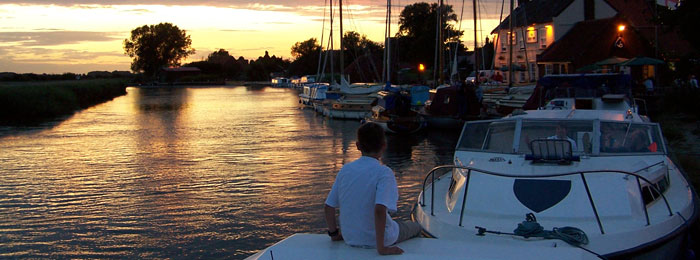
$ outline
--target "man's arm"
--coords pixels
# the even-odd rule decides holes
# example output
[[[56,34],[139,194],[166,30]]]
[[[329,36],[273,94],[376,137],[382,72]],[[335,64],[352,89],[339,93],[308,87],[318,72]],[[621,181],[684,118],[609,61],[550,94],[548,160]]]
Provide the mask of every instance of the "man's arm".
[[[402,254],[403,250],[398,247],[385,247],[384,242],[384,237],[386,221],[387,210],[386,206],[379,204],[375,204],[374,214],[374,218],[376,238],[376,247],[379,254],[384,255]]]
[[[335,208],[332,207],[326,204],[324,208],[325,213],[325,217],[328,227],[328,231],[332,233],[333,232],[338,231],[337,235],[331,237],[331,241],[336,241],[343,240],[342,234],[338,228],[336,221],[336,219]]]

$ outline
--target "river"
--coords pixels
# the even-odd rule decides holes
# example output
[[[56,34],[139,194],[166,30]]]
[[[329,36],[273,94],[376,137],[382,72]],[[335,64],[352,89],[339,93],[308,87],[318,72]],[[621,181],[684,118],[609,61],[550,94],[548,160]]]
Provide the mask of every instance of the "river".
[[[225,258],[242,259],[294,233],[324,233],[323,203],[338,170],[345,164],[361,156],[355,147],[357,121],[330,120],[298,107],[297,90],[263,87],[222,87],[205,88],[145,89],[128,87],[126,95],[38,127],[0,127],[0,258]],[[451,162],[458,133],[426,132],[412,136],[388,136],[388,147],[381,161],[395,171],[400,193],[399,206],[396,218],[407,219],[426,173],[433,167]]]

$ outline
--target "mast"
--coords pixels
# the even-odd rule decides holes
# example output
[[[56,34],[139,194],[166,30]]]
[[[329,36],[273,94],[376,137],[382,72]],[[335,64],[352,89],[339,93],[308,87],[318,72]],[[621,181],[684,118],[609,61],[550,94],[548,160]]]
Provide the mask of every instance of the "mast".
[[[343,33],[343,19],[342,4],[342,0],[339,0],[339,16],[340,22],[339,20],[340,28],[339,26],[340,34],[340,75],[341,79],[340,83],[342,86],[342,84],[344,77],[344,54]]]
[[[474,54],[475,60],[474,64],[475,80],[475,87],[476,85],[477,87],[480,82],[479,75],[479,56],[477,52],[478,48],[477,27],[477,1],[473,0],[473,6],[474,28]],[[482,54],[483,52],[483,47],[482,49]]]
[[[391,1],[387,0],[387,13],[385,33],[386,42],[385,45],[385,60],[384,69],[386,73],[384,78],[386,83],[390,85],[391,77],[391,70],[390,66],[391,62],[391,33],[390,29],[391,23]]]
[[[330,61],[331,75],[329,83],[329,86],[333,86],[332,85],[334,81],[334,62],[333,54],[334,50],[333,37],[333,18],[334,18],[332,5],[333,1],[334,0],[330,0],[330,8],[329,6],[330,14],[330,33],[329,37],[330,41],[329,40],[330,46],[330,53],[331,57]]]
[[[440,0],[440,3],[438,9],[438,13],[439,19],[438,17],[439,24],[438,22],[439,42],[439,83],[442,84],[444,83],[444,75],[443,71],[444,61],[444,42],[443,37],[444,39],[442,23],[443,23],[443,13],[442,15],[443,9],[443,0]]]
[[[508,67],[509,71],[508,76],[508,85],[510,89],[513,85],[513,60],[512,62],[513,54],[513,12],[514,0],[510,0],[510,6],[509,25],[509,29],[510,31],[508,37],[510,38],[508,39],[509,45],[509,56],[508,63],[509,61]]]

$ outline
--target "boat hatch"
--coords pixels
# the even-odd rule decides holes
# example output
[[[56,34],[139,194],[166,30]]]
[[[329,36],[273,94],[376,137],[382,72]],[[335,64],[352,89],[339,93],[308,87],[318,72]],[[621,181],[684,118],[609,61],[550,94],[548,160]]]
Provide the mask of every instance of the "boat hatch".
[[[546,163],[569,164],[573,161],[580,161],[579,156],[573,156],[572,149],[572,143],[567,140],[555,139],[538,139],[530,142],[529,145],[532,152],[531,154],[526,155],[525,159],[530,160],[534,163]]]

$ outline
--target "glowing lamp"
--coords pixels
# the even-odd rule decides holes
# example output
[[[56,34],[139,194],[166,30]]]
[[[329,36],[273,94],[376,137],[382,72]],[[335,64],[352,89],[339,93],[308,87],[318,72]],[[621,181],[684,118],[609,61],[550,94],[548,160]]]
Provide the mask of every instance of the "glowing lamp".
[[[526,29],[529,31],[534,31],[534,27],[532,26],[531,26]]]
[[[425,70],[425,66],[423,64],[419,64],[418,69],[420,72],[426,71]]]
[[[621,32],[625,30],[625,25],[619,25],[618,27],[618,31]]]

